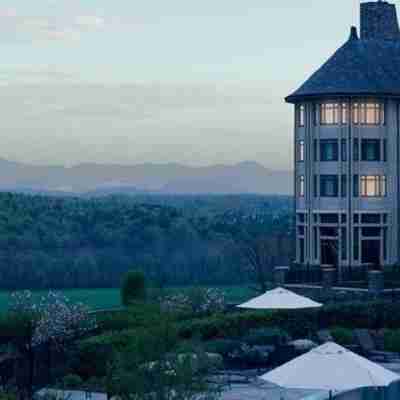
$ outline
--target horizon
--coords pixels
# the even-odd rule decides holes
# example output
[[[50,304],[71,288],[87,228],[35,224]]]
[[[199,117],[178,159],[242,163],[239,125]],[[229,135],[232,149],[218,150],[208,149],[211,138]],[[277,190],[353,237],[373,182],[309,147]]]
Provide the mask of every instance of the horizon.
[[[276,4],[253,0],[244,4],[231,4],[224,0],[216,4],[208,0],[200,4],[175,0],[167,5],[152,1],[140,4],[111,4],[103,0],[58,2],[46,0],[39,4],[26,4],[21,0],[6,0],[0,10],[0,37],[5,61],[0,68],[3,139],[1,157],[13,161],[39,165],[73,165],[85,163],[131,165],[147,163],[158,164],[175,163],[197,167],[219,164],[230,165],[250,160],[274,170],[292,170],[292,137],[293,107],[284,103],[284,97],[294,90],[347,40],[351,25],[358,25],[359,1],[339,0],[333,3],[310,0],[306,3],[296,3],[286,0]]]

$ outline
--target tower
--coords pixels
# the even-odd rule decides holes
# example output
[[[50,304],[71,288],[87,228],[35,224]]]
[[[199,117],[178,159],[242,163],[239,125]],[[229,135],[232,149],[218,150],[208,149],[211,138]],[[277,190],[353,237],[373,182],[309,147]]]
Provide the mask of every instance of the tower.
[[[285,99],[295,105],[295,182],[296,222],[296,260],[298,264],[320,266],[329,265],[341,272],[350,267],[355,268],[370,265],[378,267],[395,264],[400,261],[400,97],[400,33],[395,6],[385,1],[361,3],[360,37],[355,27],[351,28],[350,36],[343,46],[297,90]]]

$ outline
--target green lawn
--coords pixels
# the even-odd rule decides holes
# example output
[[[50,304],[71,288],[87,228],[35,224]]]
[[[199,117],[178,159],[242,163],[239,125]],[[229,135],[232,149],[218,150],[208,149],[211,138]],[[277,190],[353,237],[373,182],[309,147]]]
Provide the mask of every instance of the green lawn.
[[[72,302],[81,302],[87,305],[93,310],[100,309],[107,309],[119,307],[121,306],[119,289],[115,288],[108,289],[75,289],[61,290]],[[228,302],[236,303],[244,301],[255,295],[255,293],[246,285],[241,286],[231,286],[217,287],[225,293]],[[0,312],[6,311],[8,307],[10,294],[9,292],[2,291],[0,294]],[[164,292],[169,293],[180,292],[189,290],[191,288],[185,287],[181,288],[172,287],[164,290]],[[46,292],[43,291],[35,292],[35,294],[38,298]]]

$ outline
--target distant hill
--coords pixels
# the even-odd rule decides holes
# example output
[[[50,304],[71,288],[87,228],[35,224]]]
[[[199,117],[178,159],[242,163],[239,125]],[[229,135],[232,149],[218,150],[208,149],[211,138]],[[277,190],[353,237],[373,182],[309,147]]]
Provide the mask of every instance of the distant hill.
[[[216,165],[205,167],[192,167],[174,163],[166,164],[139,164],[130,166],[84,163],[72,167],[54,166],[39,166],[9,161],[4,159],[0,159],[0,190],[30,193],[42,193],[54,195],[68,194],[83,194],[97,196],[112,194],[138,194],[149,193],[172,194],[234,194],[245,193],[268,194],[292,194],[292,172],[271,170],[255,162],[244,162],[233,165]]]

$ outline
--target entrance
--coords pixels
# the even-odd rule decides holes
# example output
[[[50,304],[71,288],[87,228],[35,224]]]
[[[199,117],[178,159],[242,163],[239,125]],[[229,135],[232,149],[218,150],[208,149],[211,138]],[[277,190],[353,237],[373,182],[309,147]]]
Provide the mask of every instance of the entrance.
[[[321,264],[326,265],[338,266],[338,241],[336,240],[321,240]]]
[[[380,257],[381,253],[380,248],[380,240],[363,240],[362,243],[362,263],[365,264],[371,264],[375,266],[380,266]]]

